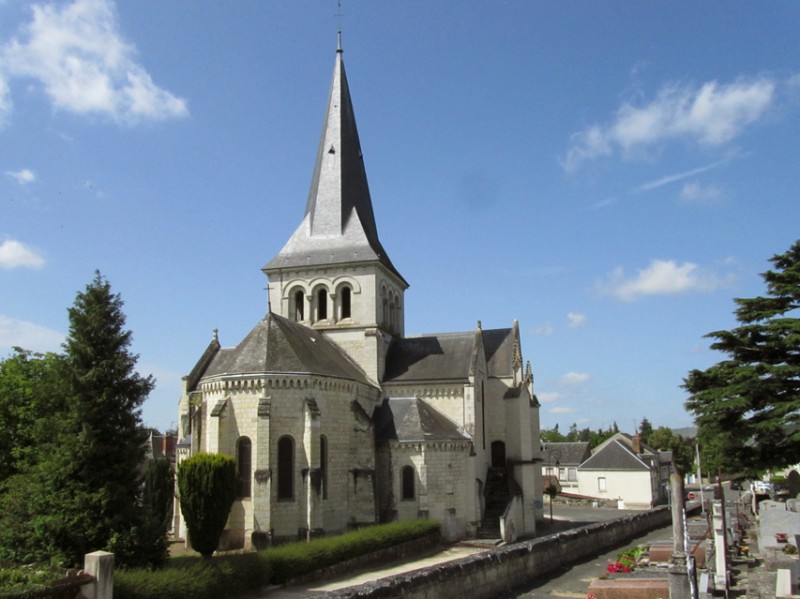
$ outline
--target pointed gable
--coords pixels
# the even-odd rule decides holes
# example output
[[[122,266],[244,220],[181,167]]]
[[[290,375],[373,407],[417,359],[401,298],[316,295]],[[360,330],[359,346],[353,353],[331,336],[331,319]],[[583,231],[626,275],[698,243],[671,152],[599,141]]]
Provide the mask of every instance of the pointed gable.
[[[609,442],[598,447],[593,453],[580,467],[581,470],[621,470],[648,471],[650,469],[635,453],[619,440],[612,438]]]
[[[278,255],[262,269],[268,274],[279,269],[318,265],[370,262],[379,262],[388,268],[406,288],[407,283],[395,268],[379,240],[356,123],[340,47],[337,54],[324,122],[303,221]]]

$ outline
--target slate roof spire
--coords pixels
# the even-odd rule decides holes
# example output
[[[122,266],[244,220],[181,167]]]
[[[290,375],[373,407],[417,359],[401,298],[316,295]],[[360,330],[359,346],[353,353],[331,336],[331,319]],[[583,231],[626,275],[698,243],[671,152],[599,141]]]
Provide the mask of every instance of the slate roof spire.
[[[359,262],[380,261],[407,286],[406,282],[395,268],[379,240],[348,83],[344,66],[340,32],[328,102],[303,221],[278,255],[263,268],[268,273],[282,268]]]

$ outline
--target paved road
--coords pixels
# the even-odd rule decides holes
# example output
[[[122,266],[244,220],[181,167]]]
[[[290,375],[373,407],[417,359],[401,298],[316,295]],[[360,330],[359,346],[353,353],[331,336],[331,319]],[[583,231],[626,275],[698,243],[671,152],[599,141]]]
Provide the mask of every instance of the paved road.
[[[670,525],[631,540],[623,546],[598,555],[563,569],[547,577],[542,578],[529,587],[519,591],[508,597],[529,599],[560,598],[575,598],[586,599],[588,586],[591,581],[606,572],[607,564],[615,559],[619,551],[640,544],[661,540],[668,540],[672,538],[672,529]]]

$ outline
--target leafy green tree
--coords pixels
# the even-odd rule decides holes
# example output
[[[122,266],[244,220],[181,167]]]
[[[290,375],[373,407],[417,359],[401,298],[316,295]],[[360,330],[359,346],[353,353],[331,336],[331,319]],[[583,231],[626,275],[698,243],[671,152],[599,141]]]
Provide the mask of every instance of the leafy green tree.
[[[60,355],[34,353],[15,346],[14,354],[0,362],[0,458],[0,483],[36,461],[38,451],[53,435],[51,417],[63,409],[63,394],[59,388]]]
[[[715,339],[710,348],[728,354],[726,359],[705,370],[692,370],[684,381],[684,387],[691,395],[686,404],[687,409],[694,414],[705,464],[709,465],[712,471],[734,473],[754,473],[768,469],[785,467],[800,461],[800,340],[800,321],[797,317],[797,310],[800,306],[800,241],[796,241],[786,253],[771,257],[773,268],[762,274],[767,287],[767,295],[753,298],[735,299],[737,306],[735,313],[739,326],[732,329],[712,332],[706,336]]]
[[[20,524],[17,518],[26,518],[31,533],[19,541],[25,545],[16,549],[30,558],[73,565],[82,564],[84,553],[105,548],[114,549],[115,539],[136,539],[142,526],[142,512],[139,500],[145,436],[140,421],[140,406],[154,385],[151,377],[143,377],[135,371],[137,357],[129,352],[131,333],[126,331],[121,297],[112,293],[110,285],[98,272],[84,291],[77,294],[74,305],[68,311],[70,325],[63,358],[59,360],[59,396],[53,400],[64,407],[57,412],[41,415],[53,434],[37,451],[36,459],[10,481],[0,501],[0,548],[11,538]],[[123,565],[132,552],[120,552],[119,561]]]
[[[545,443],[551,442],[562,442],[566,440],[563,434],[559,433],[559,425],[556,423],[552,429],[542,429],[540,432],[540,437],[541,441]]]
[[[179,464],[177,476],[181,509],[188,529],[190,545],[205,558],[210,558],[216,550],[230,511],[239,489],[239,482],[236,470],[236,462],[232,457],[221,454],[198,453]]]
[[[680,435],[676,434],[672,429],[664,426],[658,426],[647,438],[646,443],[655,449],[672,452],[673,459],[673,463],[678,472],[684,475],[693,471],[694,467],[694,446],[691,439],[685,439]]]

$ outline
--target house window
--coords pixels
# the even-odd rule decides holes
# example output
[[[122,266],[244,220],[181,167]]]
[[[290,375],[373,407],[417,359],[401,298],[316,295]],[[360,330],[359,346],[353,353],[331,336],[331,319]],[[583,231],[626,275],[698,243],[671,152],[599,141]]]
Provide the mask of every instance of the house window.
[[[402,494],[402,500],[415,500],[415,472],[413,467],[409,466],[404,466],[401,470]]]
[[[571,467],[569,468],[568,469],[568,481],[575,482],[577,481],[577,470],[575,467]]]
[[[598,477],[598,491],[602,493],[606,492],[607,490],[606,477]]]
[[[304,308],[305,308],[304,299],[305,299],[304,294],[302,290],[297,290],[294,294],[294,320],[299,323],[305,319]]]
[[[554,474],[554,468],[552,467],[545,467],[544,470],[545,472],[543,473],[547,476],[553,476]]]
[[[294,467],[294,443],[292,437],[288,436],[282,436],[278,442],[278,454],[277,458],[278,464],[278,473],[277,490],[278,500],[284,500],[289,501],[293,499]]]
[[[561,480],[566,480],[567,478],[567,469],[563,467],[559,468],[558,478],[561,482]]]
[[[320,465],[321,475],[322,497],[323,499],[327,499],[328,493],[328,448],[327,439],[324,435],[320,437]]]
[[[322,288],[317,291],[317,320],[326,320],[328,317],[328,296],[326,288]]]
[[[341,308],[340,311],[341,313],[340,318],[343,319],[351,318],[351,290],[349,286],[345,286],[341,288],[340,295]]]
[[[239,498],[246,498],[251,496],[251,488],[252,472],[251,463],[252,445],[249,437],[241,437],[237,442],[237,470],[240,481],[240,485]]]

